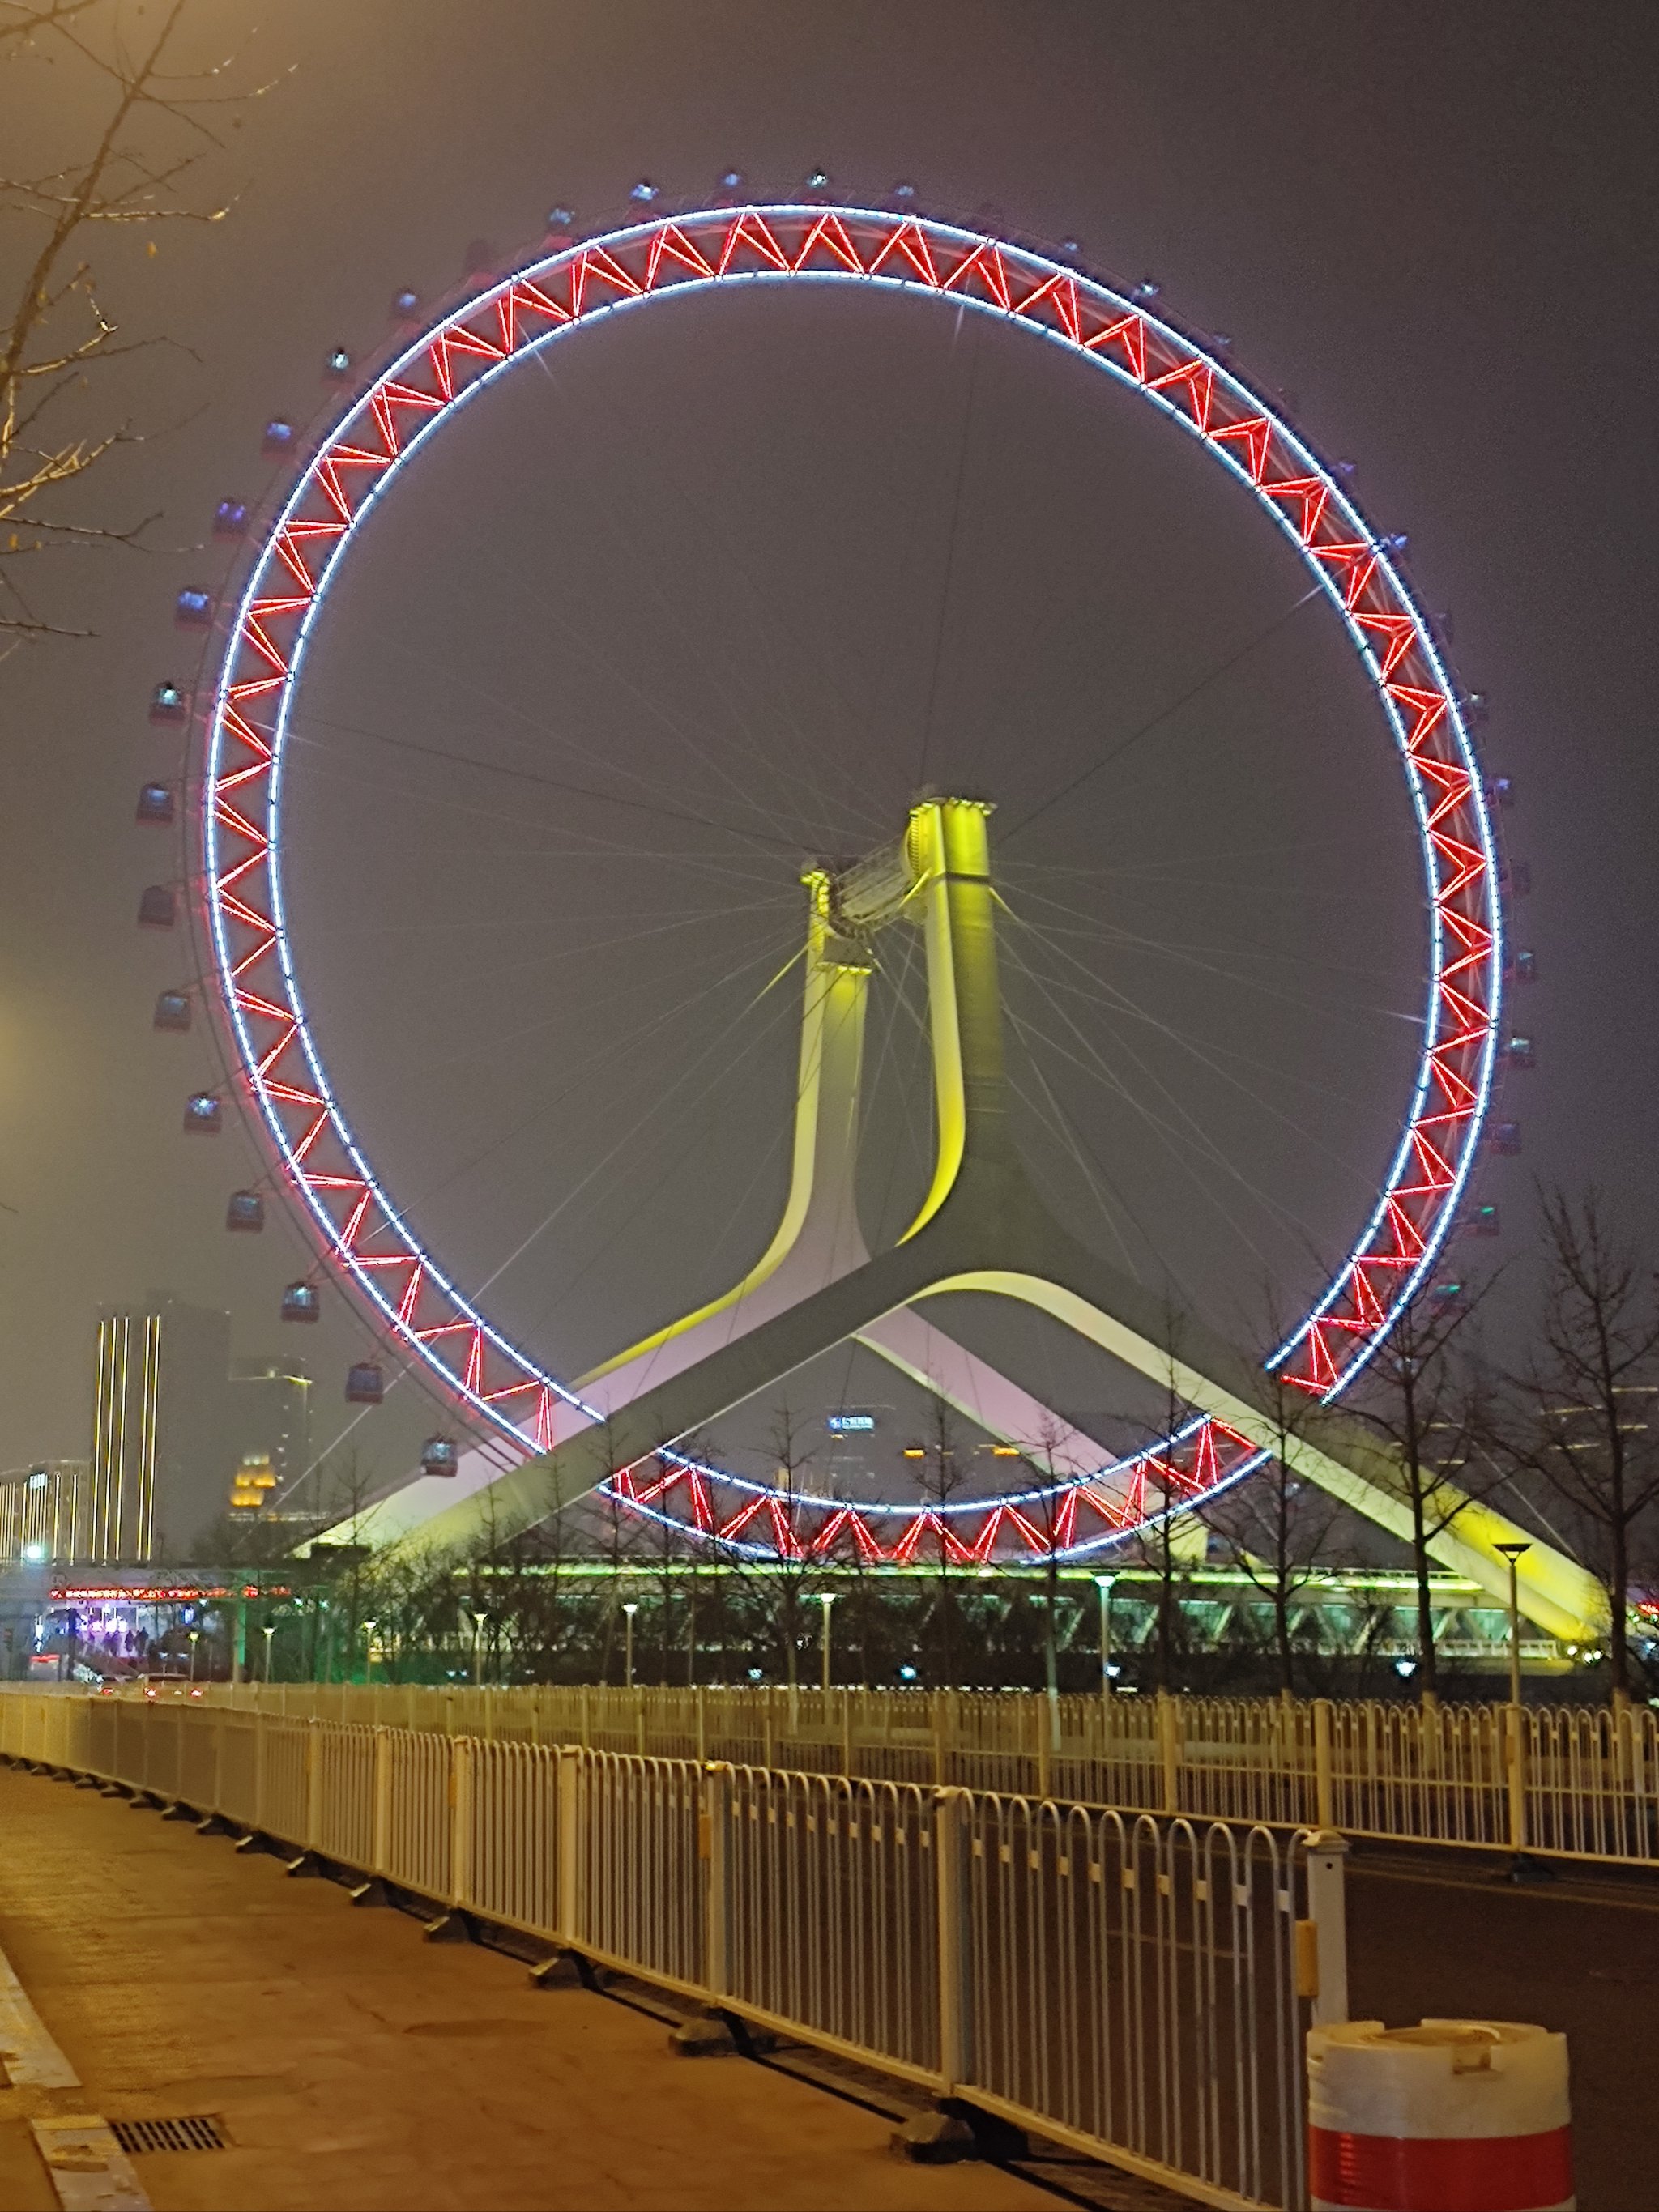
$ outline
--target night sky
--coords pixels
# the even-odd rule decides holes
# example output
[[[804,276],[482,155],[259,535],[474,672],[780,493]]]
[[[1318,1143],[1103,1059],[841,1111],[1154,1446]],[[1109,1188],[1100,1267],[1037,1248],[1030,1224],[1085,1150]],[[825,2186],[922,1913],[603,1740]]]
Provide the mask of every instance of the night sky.
[[[1103,1250],[1246,1338],[1343,1243],[1381,1164],[1409,1070],[1422,934],[1404,787],[1348,653],[1268,525],[1190,442],[1051,348],[934,304],[775,295],[672,303],[563,341],[459,419],[372,523],[319,637],[292,770],[290,902],[306,992],[341,1096],[395,1196],[526,1344],[570,1375],[740,1273],[776,1214],[793,1083],[794,976],[752,1003],[800,940],[799,863],[886,842],[920,780],[992,794],[1029,1144],[1043,1188]],[[156,1287],[233,1310],[239,1350],[277,1349],[276,1297],[306,1260],[279,1220],[258,1241],[222,1234],[224,1194],[262,1169],[242,1133],[186,1141],[182,1099],[215,1073],[208,1038],[155,1036],[149,1008],[185,951],[134,928],[137,892],[177,863],[131,817],[138,782],[177,769],[178,742],[145,722],[149,687],[191,664],[169,616],[177,588],[220,574],[205,529],[216,498],[260,493],[262,422],[320,406],[327,350],[374,351],[396,288],[445,292],[472,240],[533,246],[556,201],[597,225],[641,174],[691,198],[731,164],[779,198],[820,162],[855,203],[913,177],[927,207],[1080,240],[1103,274],[1158,276],[1177,314],[1218,332],[1325,454],[1351,457],[1372,520],[1410,535],[1410,575],[1428,607],[1451,611],[1461,678],[1491,697],[1486,758],[1519,793],[1501,829],[1534,884],[1512,921],[1540,976],[1510,1007],[1539,1058],[1504,1093],[1526,1150],[1484,1173],[1524,1283],[1533,1177],[1605,1183],[1638,1234],[1654,1232],[1655,673],[1647,520],[1654,503],[1651,52],[1637,10],[1316,7],[395,5],[214,6],[211,34],[252,82],[297,69],[248,111],[211,183],[239,196],[226,223],[125,238],[110,252],[112,302],[131,327],[179,341],[131,372],[123,400],[156,436],[117,457],[100,495],[126,515],[162,509],[154,553],[65,561],[44,597],[95,640],[33,648],[0,666],[9,764],[0,939],[1,1467],[86,1449],[94,1310]],[[868,1218],[897,1226],[924,1152],[915,957],[896,943],[873,1025]],[[319,1441],[365,1334],[338,1304],[301,1346],[319,1371]],[[392,1474],[434,1418],[408,1390],[354,1434],[374,1472]],[[74,149],[81,98],[24,101],[10,72],[0,128]],[[1111,1385],[1017,1331],[1025,1357],[1073,1407],[1104,1403]],[[1076,805],[1017,829],[1050,792],[1109,752]],[[1246,646],[1243,660],[1142,740],[1142,726]]]

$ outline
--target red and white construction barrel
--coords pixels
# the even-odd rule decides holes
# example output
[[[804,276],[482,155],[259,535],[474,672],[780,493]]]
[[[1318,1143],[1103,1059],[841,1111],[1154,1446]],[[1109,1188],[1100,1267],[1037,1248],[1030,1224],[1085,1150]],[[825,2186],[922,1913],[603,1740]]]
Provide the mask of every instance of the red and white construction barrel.
[[[1429,2019],[1413,2027],[1389,2028],[1376,2021],[1316,2027],[1309,2031],[1309,2197],[1314,2212],[1573,2212],[1566,2038],[1535,2026],[1498,2021]]]

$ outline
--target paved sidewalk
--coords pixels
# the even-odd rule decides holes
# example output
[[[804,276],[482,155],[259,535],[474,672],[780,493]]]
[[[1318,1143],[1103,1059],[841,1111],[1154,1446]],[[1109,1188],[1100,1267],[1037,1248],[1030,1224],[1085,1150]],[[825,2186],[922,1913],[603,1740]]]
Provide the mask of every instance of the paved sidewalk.
[[[513,1960],[466,1946],[427,1947],[406,1915],[355,1909],[334,1884],[289,1879],[279,1865],[89,1791],[0,1767],[0,1946],[46,2026],[82,2078],[79,2089],[0,2088],[0,2205],[24,2212],[57,2203],[27,2123],[50,2112],[99,2112],[107,2119],[222,2115],[234,2147],[222,2151],[148,2154],[133,2161],[156,2212],[580,2212],[811,2208],[820,2212],[1015,2212],[1056,2204],[1055,2197],[990,2166],[915,2169],[890,2158],[887,2120],[829,2094],[742,2060],[683,2060],[669,2055],[665,2027],[624,2005],[578,1990],[537,1990]]]

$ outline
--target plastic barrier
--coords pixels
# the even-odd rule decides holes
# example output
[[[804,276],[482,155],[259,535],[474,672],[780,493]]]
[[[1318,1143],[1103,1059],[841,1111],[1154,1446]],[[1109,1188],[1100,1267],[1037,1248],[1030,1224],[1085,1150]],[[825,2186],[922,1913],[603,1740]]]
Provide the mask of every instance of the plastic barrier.
[[[1533,2025],[1468,2020],[1425,2020],[1416,2027],[1389,2028],[1371,2021],[1312,2028],[1308,2037],[1310,2203],[1316,2212],[1572,2212],[1567,2049],[1565,2037]]]

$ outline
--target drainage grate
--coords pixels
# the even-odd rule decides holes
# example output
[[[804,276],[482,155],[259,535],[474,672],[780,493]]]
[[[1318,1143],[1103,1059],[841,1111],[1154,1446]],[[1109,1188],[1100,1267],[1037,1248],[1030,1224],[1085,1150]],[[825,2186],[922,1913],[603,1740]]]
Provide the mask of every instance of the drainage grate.
[[[108,2124],[122,2150],[129,2154],[218,2149],[231,2147],[221,2121],[213,2117],[198,2116],[151,2120],[112,2119]]]

